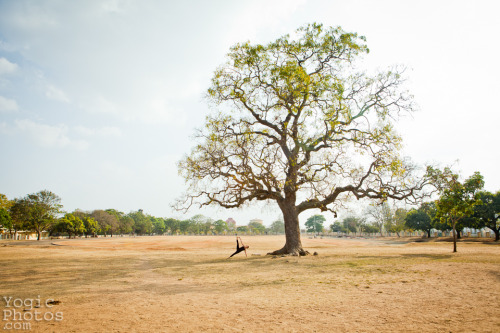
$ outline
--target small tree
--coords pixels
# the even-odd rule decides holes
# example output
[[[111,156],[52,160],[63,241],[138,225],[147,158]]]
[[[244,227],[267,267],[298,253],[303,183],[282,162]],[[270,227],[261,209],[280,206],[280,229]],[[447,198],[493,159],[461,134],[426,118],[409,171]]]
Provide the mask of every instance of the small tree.
[[[13,206],[11,208],[11,212],[13,213],[13,217],[19,224],[22,221],[24,227],[33,230],[37,233],[37,240],[41,240],[41,233],[47,230],[55,223],[57,216],[60,212],[62,207],[60,203],[61,199],[55,194],[46,190],[44,190],[37,193],[27,195],[26,197],[15,199]]]
[[[347,233],[349,230],[339,221],[337,221],[330,225],[330,230],[333,232],[338,232]]]
[[[255,222],[250,222],[248,225],[248,229],[253,233],[258,234],[264,234],[266,229],[264,225],[258,222],[254,221]]]
[[[0,228],[4,228],[9,229],[10,232],[10,234],[13,226],[12,223],[12,219],[10,214],[8,210],[2,207],[1,209],[0,207]]]
[[[376,226],[372,224],[366,222],[362,224],[363,231],[370,234],[379,232],[379,228]]]
[[[400,233],[404,231],[406,229],[405,220],[407,213],[406,209],[401,208],[397,208],[393,213],[392,223],[390,228],[389,231],[396,233],[398,237],[400,237]]]
[[[431,228],[432,230],[431,218],[423,209],[419,208],[418,210],[414,209],[409,211],[405,218],[405,223],[407,228],[415,230],[421,230],[427,232],[427,237],[430,238],[431,236]]]
[[[270,231],[275,234],[282,234],[285,232],[285,228],[284,223],[282,218],[280,219],[278,219],[273,222],[272,223],[270,227]]]
[[[166,228],[172,235],[177,233],[179,230],[179,225],[180,221],[176,219],[172,218],[168,218],[166,219],[165,220],[165,224]]]
[[[1,193],[0,194],[0,209],[4,209],[7,210],[12,206],[14,202],[8,199],[6,195]]]
[[[481,201],[481,203],[475,206],[474,209],[473,218],[477,221],[476,228],[482,228],[486,227],[492,230],[495,234],[495,241],[500,241],[500,225],[499,221],[500,217],[500,191],[494,194],[486,191],[478,192],[478,196]]]
[[[103,231],[105,238],[109,232],[111,238],[113,235],[119,228],[118,218],[113,213],[102,210],[95,210],[89,215],[98,222],[102,233]]]
[[[478,191],[483,188],[484,184],[483,176],[479,172],[475,172],[472,176],[467,179],[462,183],[458,181],[458,175],[454,174],[451,174],[447,181],[446,186],[442,192],[441,196],[437,202],[437,215],[442,221],[447,223],[452,227],[453,235],[453,252],[457,252],[457,248],[456,244],[457,236],[456,227],[459,222],[466,217],[474,213],[474,207],[482,202],[480,201]]]
[[[163,235],[165,232],[166,228],[165,224],[164,219],[151,216],[150,215],[150,219],[152,223],[153,227],[152,229],[153,233],[157,234],[158,235]]]
[[[353,216],[349,216],[345,218],[344,217],[343,224],[344,228],[350,232],[353,232],[356,236],[356,233],[360,228],[363,222],[364,221],[360,218]]]
[[[247,233],[249,230],[248,226],[238,226],[236,229],[237,232],[240,232]]]
[[[73,235],[81,235],[86,231],[84,222],[78,217],[70,213],[66,213],[64,217],[60,218],[57,223],[54,227],[53,231],[63,232],[68,234],[69,238]]]
[[[326,220],[324,216],[320,214],[319,214],[309,217],[305,223],[306,228],[307,232],[317,233],[318,234],[323,231],[323,224]]]
[[[393,222],[392,223],[393,216],[391,208],[387,202],[383,202],[382,204],[373,204],[369,207],[367,211],[368,215],[372,217],[372,221],[373,225],[377,227],[379,231],[381,236],[383,235],[383,229],[388,227],[390,228]]]
[[[134,220],[134,232],[141,235],[147,234],[151,234],[153,229],[153,225],[149,217],[145,214],[144,213],[142,209],[137,210],[139,211],[131,212],[127,215]]]

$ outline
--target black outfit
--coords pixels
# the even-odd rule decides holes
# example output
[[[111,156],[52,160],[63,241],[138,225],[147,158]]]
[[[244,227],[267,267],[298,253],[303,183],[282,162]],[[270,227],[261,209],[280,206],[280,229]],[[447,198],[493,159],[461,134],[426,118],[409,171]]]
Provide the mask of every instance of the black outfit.
[[[241,248],[239,245],[238,239],[236,239],[237,244],[236,248],[236,252],[233,253],[229,258],[245,250],[245,248],[242,244]]]

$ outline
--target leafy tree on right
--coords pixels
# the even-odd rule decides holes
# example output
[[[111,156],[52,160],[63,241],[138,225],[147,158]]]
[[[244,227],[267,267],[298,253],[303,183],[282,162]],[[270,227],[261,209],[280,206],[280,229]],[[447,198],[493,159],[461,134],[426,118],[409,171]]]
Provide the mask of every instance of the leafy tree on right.
[[[478,172],[476,172],[462,183],[459,180],[459,176],[446,169],[442,178],[445,182],[440,198],[436,202],[437,213],[436,216],[443,222],[445,222],[452,227],[453,235],[453,252],[457,252],[457,246],[456,242],[457,238],[457,232],[456,228],[458,223],[474,213],[474,207],[482,203],[481,202],[478,192],[483,188],[484,184],[483,176]]]
[[[486,227],[492,230],[495,234],[495,241],[500,241],[500,225],[499,221],[500,217],[500,191],[494,194],[490,192],[484,191],[478,192],[478,196],[481,202],[474,207],[474,212],[472,217],[476,223],[475,228],[482,228]]]
[[[305,223],[306,228],[307,232],[317,233],[318,234],[323,231],[323,224],[326,220],[324,216],[320,214],[319,214],[309,217]]]

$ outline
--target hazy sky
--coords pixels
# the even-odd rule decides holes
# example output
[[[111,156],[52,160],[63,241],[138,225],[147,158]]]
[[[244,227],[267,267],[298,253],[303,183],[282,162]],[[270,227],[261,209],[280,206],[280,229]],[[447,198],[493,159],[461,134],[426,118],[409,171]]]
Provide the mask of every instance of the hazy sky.
[[[418,163],[439,163],[443,166],[459,161],[454,167],[466,178],[478,170],[485,176],[486,190],[500,191],[500,161],[498,131],[500,121],[499,8],[498,1],[344,1],[143,1],[44,1],[0,1],[0,191],[11,199],[47,189],[59,195],[66,211],[114,208],[126,212],[139,209],[156,216],[184,218],[199,213],[216,218],[234,217],[239,224],[246,224],[251,218],[261,217],[267,225],[280,214],[276,207],[256,207],[235,211],[208,209],[191,211],[185,216],[171,210],[170,205],[185,189],[184,181],[178,176],[176,164],[192,147],[194,128],[201,126],[209,110],[203,97],[215,68],[224,63],[230,45],[244,41],[267,43],[308,23],[316,22],[365,35],[371,53],[365,57],[368,66],[384,68],[395,63],[409,67],[410,87],[420,110],[400,122],[398,128],[405,141],[405,153]],[[300,216],[303,223],[309,214]]]

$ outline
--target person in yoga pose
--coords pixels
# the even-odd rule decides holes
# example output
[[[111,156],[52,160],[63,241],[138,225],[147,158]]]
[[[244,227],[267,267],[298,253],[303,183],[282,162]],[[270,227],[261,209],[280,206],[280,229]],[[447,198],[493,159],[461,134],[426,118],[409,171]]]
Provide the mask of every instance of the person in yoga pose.
[[[236,247],[236,251],[228,258],[230,258],[235,255],[243,251],[245,251],[245,255],[247,256],[246,249],[250,247],[249,246],[245,246],[242,241],[240,237],[236,237],[237,246]],[[239,245],[238,238],[241,243],[241,246]]]

